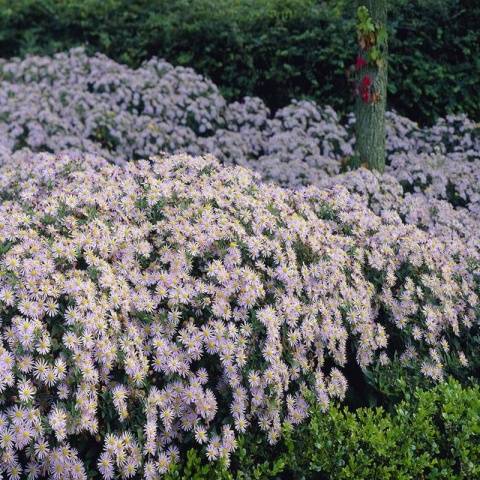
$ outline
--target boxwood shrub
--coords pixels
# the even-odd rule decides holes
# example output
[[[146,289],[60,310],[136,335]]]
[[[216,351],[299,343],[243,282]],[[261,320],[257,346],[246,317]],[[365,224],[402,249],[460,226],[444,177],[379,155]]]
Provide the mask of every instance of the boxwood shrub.
[[[431,389],[418,389],[412,394],[406,393],[403,400],[391,412],[380,408],[360,408],[352,411],[346,407],[332,406],[326,413],[313,406],[308,423],[293,435],[291,429],[285,428],[283,441],[273,449],[255,437],[241,439],[239,448],[233,457],[229,467],[221,463],[209,463],[203,460],[199,451],[192,449],[187,453],[185,464],[174,466],[167,476],[168,480],[199,480],[282,479],[325,480],[350,479],[361,480],[472,479],[480,477],[480,392],[478,385],[463,387],[456,380],[450,380]]]

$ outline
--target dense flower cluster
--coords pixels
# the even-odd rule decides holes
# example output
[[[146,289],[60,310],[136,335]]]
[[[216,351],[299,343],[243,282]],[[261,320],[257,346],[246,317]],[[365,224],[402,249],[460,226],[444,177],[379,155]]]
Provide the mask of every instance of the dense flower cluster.
[[[478,125],[463,116],[450,116],[425,129],[393,113],[387,113],[388,164],[385,175],[361,169],[343,173],[346,158],[354,151],[354,116],[342,123],[333,110],[298,100],[272,115],[259,98],[248,98],[228,105],[212,83],[190,70],[154,58],[135,71],[100,56],[88,57],[81,48],[50,58],[0,61],[0,469],[10,478],[86,478],[88,469],[96,469],[106,479],[139,475],[152,480],[164,473],[186,443],[203,444],[208,459],[226,458],[235,449],[237,434],[259,427],[273,444],[278,438],[283,421],[297,425],[307,416],[306,390],[312,391],[325,409],[332,398],[343,398],[348,387],[344,372],[353,355],[360,366],[387,365],[396,357],[437,381],[453,360],[467,368],[470,354],[465,339],[472,328],[478,329],[480,258],[480,138]],[[222,168],[213,157],[174,156],[140,160],[162,152],[181,152],[196,155],[211,153],[230,168]],[[98,446],[96,458],[83,452],[86,437]],[[260,179],[295,188],[288,191]],[[35,155],[31,151],[68,152]]]
[[[405,222],[414,224],[445,240],[459,236],[473,247],[477,244],[480,210],[480,127],[464,116],[448,116],[429,128],[420,128],[413,122],[391,112],[387,113],[387,139],[388,163],[385,175],[379,177],[362,170],[339,175],[345,165],[344,159],[353,153],[355,119],[351,115],[343,125],[332,108],[320,108],[312,102],[296,101],[272,115],[260,99],[247,97],[240,102],[228,104],[213,84],[189,69],[173,67],[164,61],[153,59],[135,71],[101,56],[88,57],[81,48],[53,57],[28,57],[23,60],[0,61],[0,162],[13,151],[26,147],[31,150],[56,152],[68,150],[89,152],[118,163],[135,158],[146,158],[154,153],[183,151],[193,155],[211,153],[224,164],[245,166],[258,172],[262,179],[295,188],[312,184],[330,188],[339,183],[368,199],[367,203],[377,214],[386,208],[397,212]]]
[[[74,149],[97,154],[114,162],[143,158],[162,153],[212,154],[225,164],[235,164],[254,169],[265,179],[291,187],[314,184],[329,175],[340,173],[343,160],[353,153],[353,116],[344,125],[330,107],[322,108],[310,101],[296,101],[272,115],[261,99],[248,97],[239,102],[228,104],[213,83],[189,69],[173,66],[162,60],[152,59],[135,71],[101,56],[88,57],[81,48],[51,57],[28,57],[23,60],[0,60],[0,145],[11,151],[26,147],[34,151],[58,151]],[[453,182],[458,184],[460,196],[465,189],[466,170],[475,168],[467,163],[480,158],[480,131],[477,125],[464,116],[449,116],[430,128],[419,128],[415,123],[390,112],[387,117],[389,163],[412,183],[418,180],[416,172],[425,168],[422,156],[439,155],[456,164],[451,169],[458,173]],[[478,188],[478,183],[471,182],[471,188]]]
[[[212,157],[172,156],[114,165],[92,154],[35,154],[20,152],[4,155],[0,170],[0,468],[10,478],[86,479],[88,468],[98,469],[104,479],[141,475],[147,479],[159,478],[177,458],[185,441],[204,445],[208,459],[226,458],[235,449],[237,434],[258,427],[274,444],[285,421],[295,425],[307,416],[306,390],[313,391],[324,409],[332,398],[343,398],[348,387],[343,368],[354,360],[363,368],[400,356],[405,363],[417,364],[426,376],[439,380],[447,357],[466,363],[461,340],[478,322],[477,264],[465,261],[474,251],[465,250],[459,234],[458,249],[414,226],[403,223],[395,210],[366,208],[369,197],[357,180],[360,197],[337,184],[321,190],[313,186],[295,191],[258,181],[252,172],[241,167],[223,167]],[[384,194],[397,206],[398,185],[393,179]],[[98,444],[98,457],[81,453],[86,441]],[[415,216],[414,206],[403,215]],[[355,175],[376,176],[362,170]],[[381,199],[373,193],[372,204]]]
[[[323,178],[319,184],[320,188],[331,188],[341,184],[351,192],[359,195],[365,206],[380,215],[384,212],[396,212],[404,223],[414,225],[443,241],[450,249],[468,257],[480,259],[480,218],[478,207],[478,202],[468,202],[470,209],[452,205],[451,197],[447,193],[445,186],[449,179],[454,179],[459,172],[452,172],[451,177],[444,177],[445,171],[438,168],[436,177],[430,177],[428,187],[422,189],[417,187],[413,188],[413,183],[404,182],[400,183],[396,178],[389,173],[382,174],[370,171],[363,168],[334,176]],[[475,180],[474,176],[465,175],[464,179]],[[402,179],[402,173],[400,169],[396,174]],[[419,178],[422,172],[418,171]],[[431,188],[441,186],[444,188]]]
[[[58,151],[72,149],[95,153],[116,162],[167,152],[185,152],[190,154],[213,153],[223,162],[255,167],[266,178],[278,179],[289,184],[300,184],[304,178],[313,175],[312,181],[325,169],[333,173],[338,171],[339,164],[331,159],[351,152],[346,130],[339,123],[335,112],[329,108],[322,110],[309,102],[299,102],[279,112],[272,119],[268,109],[260,99],[247,97],[241,102],[227,104],[215,85],[190,69],[173,66],[162,60],[152,59],[135,71],[116,63],[101,55],[89,57],[79,48],[53,57],[29,57],[24,60],[0,61],[0,143],[11,150],[27,147],[34,151]]]

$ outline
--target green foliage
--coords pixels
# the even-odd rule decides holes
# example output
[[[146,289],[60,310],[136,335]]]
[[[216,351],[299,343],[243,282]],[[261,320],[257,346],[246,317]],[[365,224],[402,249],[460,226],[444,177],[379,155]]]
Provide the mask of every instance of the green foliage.
[[[85,43],[91,52],[100,51],[114,59],[135,66],[153,55],[160,56],[177,65],[187,65],[212,78],[229,100],[247,95],[259,95],[274,109],[287,104],[291,98],[311,98],[322,104],[330,104],[343,114],[351,109],[351,89],[347,82],[345,72],[356,56],[355,19],[356,12],[351,3],[340,0],[69,0],[0,0],[0,49],[3,57],[32,53],[49,54]],[[480,118],[480,28],[480,4],[474,0],[391,0],[389,13],[390,37],[389,104],[401,113],[419,121],[432,121],[437,115],[463,110],[473,118]]]
[[[478,386],[464,387],[454,379],[430,389],[424,390],[418,389],[412,394],[405,388],[403,400],[389,413],[382,408],[360,408],[353,411],[345,407],[332,407],[324,413],[313,400],[310,419],[301,428],[285,425],[283,438],[279,444],[272,448],[256,435],[243,436],[228,468],[224,463],[208,463],[203,454],[192,449],[188,453],[186,463],[175,466],[166,478],[170,480],[203,479],[233,480],[294,478],[298,480],[334,480],[347,479],[364,480],[469,479],[480,478],[480,390]]]
[[[357,16],[358,20],[357,27],[361,35],[367,35],[375,32],[375,26],[371,17],[369,13],[368,8],[364,6],[360,6],[357,10]]]
[[[260,435],[251,435],[247,434],[240,438],[238,446],[229,466],[224,461],[208,462],[203,452],[192,448],[186,452],[186,461],[172,466],[164,480],[259,480],[279,478],[280,474],[286,470],[286,462],[287,458],[286,451],[279,452],[269,446]]]
[[[210,463],[205,460],[204,456],[200,455],[196,450],[190,449],[186,455],[186,463],[181,467],[177,465],[172,466],[169,471],[165,476],[165,480],[233,480],[234,477],[230,474],[224,462],[214,462]]]
[[[362,372],[366,383],[361,390],[360,395],[368,391],[376,403],[386,406],[394,404],[404,397],[407,392],[419,388],[427,389],[433,385],[432,381],[421,373],[421,362],[412,361],[407,365],[394,355],[388,365],[375,365]],[[444,371],[464,385],[468,385],[473,381],[477,381],[480,377],[480,358],[478,354],[480,346],[480,332],[478,328],[474,328],[470,334],[464,334],[459,338],[453,335],[448,339],[455,348],[462,344],[463,352],[467,361],[466,365],[460,363],[458,355],[454,355],[449,352],[440,352],[441,360],[444,367]],[[390,339],[393,343],[397,340],[395,332],[392,331]]]
[[[387,413],[381,408],[362,408],[352,412],[345,409],[332,408],[326,415],[315,409],[298,452],[305,456],[302,462],[295,462],[311,472],[320,472],[328,478],[337,479],[464,479],[477,478],[480,474],[480,388],[463,388],[458,382],[451,380],[430,390],[418,390],[412,395],[407,394],[404,400],[396,406],[392,413]]]

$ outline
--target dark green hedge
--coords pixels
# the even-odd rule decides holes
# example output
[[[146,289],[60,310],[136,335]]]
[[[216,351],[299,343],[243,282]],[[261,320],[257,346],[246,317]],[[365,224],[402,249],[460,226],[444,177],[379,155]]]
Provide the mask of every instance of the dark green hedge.
[[[284,439],[273,449],[254,436],[243,439],[228,468],[218,463],[209,464],[198,450],[189,450],[186,461],[168,476],[168,480],[241,480],[245,479],[350,480],[470,480],[480,478],[480,391],[479,387],[462,387],[457,381],[451,380],[432,389],[418,390],[412,395],[408,395],[390,413],[380,408],[362,408],[352,411],[345,408],[332,407],[325,413],[314,407],[309,421],[302,427],[294,431],[286,428]]]
[[[118,0],[0,0],[0,57],[23,55],[27,53],[51,53],[84,43],[88,44],[91,51],[102,51],[115,60],[136,66],[152,55],[163,57],[175,64],[187,65],[212,78],[229,99],[247,95],[259,95],[274,109],[287,104],[292,97],[310,97],[322,104],[330,104],[341,112],[349,111],[351,100],[344,71],[355,58],[354,1],[337,0]],[[480,118],[480,4],[476,0],[391,0],[390,17],[390,107],[423,123],[448,112],[466,111],[472,118]]]

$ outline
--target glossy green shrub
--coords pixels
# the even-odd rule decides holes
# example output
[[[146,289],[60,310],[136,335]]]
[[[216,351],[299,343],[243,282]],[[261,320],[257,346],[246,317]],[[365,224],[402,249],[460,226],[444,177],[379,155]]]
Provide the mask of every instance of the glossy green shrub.
[[[166,59],[174,64],[187,65],[212,78],[229,100],[246,95],[257,95],[274,109],[287,104],[291,98],[310,97],[322,105],[329,104],[343,114],[351,109],[352,99],[345,72],[356,56],[354,19],[355,11],[351,2],[340,0],[38,0],[0,0],[0,51],[2,57],[35,53],[48,54],[86,43],[91,51],[102,51],[115,60],[137,66],[145,59],[155,55]],[[389,17],[390,37],[389,103],[391,108],[415,120],[430,122],[436,117],[451,112],[465,111],[472,118],[480,118],[480,28],[480,4],[475,0],[391,0]]]
[[[478,388],[464,388],[457,382],[452,380],[430,390],[418,391],[397,405],[392,413],[387,413],[381,408],[361,408],[352,413],[346,409],[331,409],[327,415],[315,411],[297,450],[305,453],[303,465],[314,479],[314,472],[321,473],[325,478],[346,479],[464,479],[480,478],[480,392]]]

